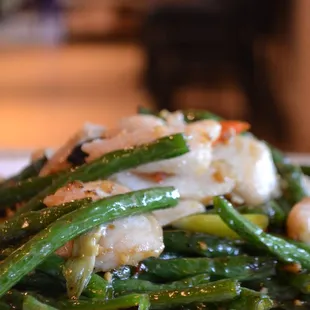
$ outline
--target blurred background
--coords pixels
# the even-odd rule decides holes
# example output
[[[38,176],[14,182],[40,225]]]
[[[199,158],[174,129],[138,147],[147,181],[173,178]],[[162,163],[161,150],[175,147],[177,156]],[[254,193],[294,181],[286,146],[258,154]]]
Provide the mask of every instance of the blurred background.
[[[207,109],[231,119],[244,119],[251,122],[254,133],[260,137],[274,143],[288,151],[301,152],[310,152],[310,121],[308,117],[310,110],[310,0],[177,0],[173,1],[153,0],[0,0],[0,149],[25,150],[49,146],[54,147],[63,142],[86,121],[113,126],[117,119],[134,113],[139,105],[161,109],[196,108]]]

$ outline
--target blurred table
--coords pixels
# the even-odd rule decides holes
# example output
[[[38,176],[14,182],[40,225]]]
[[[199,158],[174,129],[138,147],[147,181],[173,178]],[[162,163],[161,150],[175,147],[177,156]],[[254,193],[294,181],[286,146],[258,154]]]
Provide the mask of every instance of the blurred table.
[[[86,121],[94,122],[112,126],[118,118],[126,116],[135,112],[138,105],[147,104],[148,99],[140,87],[139,77],[143,60],[140,49],[134,45],[128,44],[108,44],[89,46],[80,45],[49,48],[3,49],[0,53],[0,94],[1,98],[0,109],[1,113],[0,132],[0,149],[30,149],[50,146],[54,147],[63,142]]]

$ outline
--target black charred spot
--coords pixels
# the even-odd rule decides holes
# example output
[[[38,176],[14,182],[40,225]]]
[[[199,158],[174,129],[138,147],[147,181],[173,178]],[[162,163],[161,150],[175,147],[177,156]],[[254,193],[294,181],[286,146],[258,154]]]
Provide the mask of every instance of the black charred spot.
[[[79,144],[72,150],[71,154],[67,157],[67,161],[73,165],[73,166],[77,166],[81,165],[85,163],[85,159],[88,155],[88,154],[82,151],[82,145],[84,144]]]

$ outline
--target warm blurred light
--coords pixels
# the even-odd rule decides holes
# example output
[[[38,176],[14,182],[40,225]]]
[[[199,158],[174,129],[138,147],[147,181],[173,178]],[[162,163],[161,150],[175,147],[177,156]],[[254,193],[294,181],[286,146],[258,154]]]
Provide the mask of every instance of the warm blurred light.
[[[1,73],[0,78],[1,108],[0,137],[0,148],[28,149],[36,147],[57,146],[82,125],[85,121],[89,121],[112,126],[118,118],[134,113],[137,105],[146,104],[148,100],[140,87],[138,80],[142,64],[141,52],[135,46],[125,45],[121,49],[119,45],[99,46],[78,46],[73,47],[62,47],[55,49],[32,49],[24,50],[22,54],[18,51],[5,52],[0,58]]]

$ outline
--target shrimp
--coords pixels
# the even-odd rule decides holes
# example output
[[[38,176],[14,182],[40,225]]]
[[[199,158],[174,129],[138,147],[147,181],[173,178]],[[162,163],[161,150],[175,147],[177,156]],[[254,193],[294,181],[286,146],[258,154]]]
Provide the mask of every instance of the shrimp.
[[[153,256],[158,257],[164,249],[162,228],[156,219],[151,215],[137,215],[113,221],[105,225],[101,225],[99,228],[100,235],[98,239],[98,227],[84,235],[68,243],[63,247],[57,250],[57,254],[67,258],[78,255],[89,256],[88,262],[93,261],[95,267],[97,271],[107,271],[125,264],[136,265],[143,259]],[[110,181],[105,180],[86,183],[75,181],[57,190],[55,194],[46,197],[43,202],[49,207],[74,200],[90,197],[94,201],[104,197],[129,192],[128,188]],[[85,247],[89,250],[90,244],[84,244],[88,239],[94,250],[81,253],[81,248]],[[98,242],[94,242],[95,238]]]
[[[53,194],[46,197],[42,202],[48,207],[52,207],[58,205],[75,200],[86,198],[90,198],[94,201],[106,197],[125,193],[129,191],[127,188],[118,184],[107,180],[101,181],[96,181],[84,183],[80,181],[74,181],[69,183],[65,186],[60,188]]]
[[[60,171],[71,167],[71,164],[66,160],[76,145],[88,139],[92,139],[100,137],[104,133],[104,129],[102,126],[86,123],[83,129],[81,130],[72,137],[62,146],[58,149],[43,167],[40,172],[40,176],[43,176]]]
[[[214,148],[214,160],[221,160],[227,163],[229,167],[224,174],[236,180],[236,185],[234,189],[235,194],[236,194],[244,199],[245,203],[257,205],[263,203],[272,198],[278,197],[280,193],[278,180],[275,167],[271,155],[269,148],[262,142],[250,136],[236,136],[227,143],[219,143]]]
[[[205,212],[205,208],[203,204],[197,201],[193,200],[181,200],[177,205],[177,206],[171,208],[153,211],[152,213],[157,220],[161,226],[165,226],[181,218],[194,214],[201,213]]]
[[[160,172],[180,174],[187,174],[192,171],[206,171],[211,163],[212,151],[212,143],[220,136],[221,126],[218,122],[211,120],[201,121],[190,124],[186,124],[175,126],[169,126],[160,119],[154,116],[144,115],[132,117],[127,121],[130,125],[128,130],[124,129],[113,137],[104,139],[99,139],[82,145],[82,151],[89,155],[86,159],[87,162],[90,162],[106,153],[120,149],[124,149],[151,142],[161,137],[181,132],[184,132],[190,148],[190,152],[184,155],[174,158],[160,161],[139,166],[136,170],[145,173]],[[136,130],[133,122],[138,124]]]
[[[111,222],[105,226],[105,232],[99,241],[99,249],[95,264],[95,271],[107,271],[123,265],[136,265],[141,261],[149,257],[158,257],[162,252],[164,248],[163,237],[163,231],[157,220],[151,215],[140,215],[129,217]]]
[[[222,195],[229,193],[235,188],[235,179],[225,174],[229,167],[225,162],[218,161],[214,161],[206,171],[205,169],[188,171],[188,173],[181,176],[176,174],[164,174],[160,175],[156,174],[141,174],[139,169],[132,169],[131,171],[121,172],[113,175],[110,179],[134,190],[143,189],[156,186],[173,186],[177,188],[180,194],[181,199],[201,201],[202,202],[209,202],[213,196]],[[171,212],[168,208],[167,212]]]
[[[287,231],[288,236],[292,239],[301,241],[310,244],[310,197],[306,197],[296,204],[292,208],[288,216],[286,225]]]

